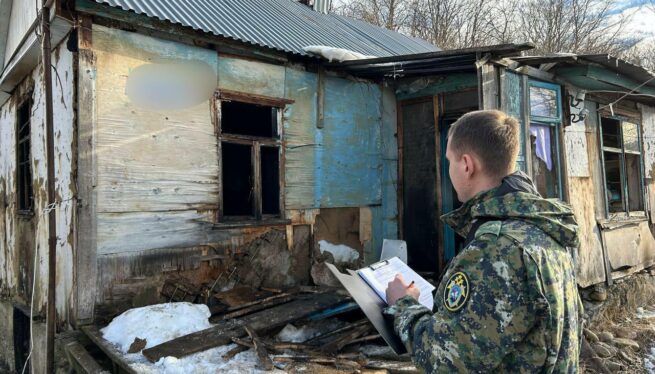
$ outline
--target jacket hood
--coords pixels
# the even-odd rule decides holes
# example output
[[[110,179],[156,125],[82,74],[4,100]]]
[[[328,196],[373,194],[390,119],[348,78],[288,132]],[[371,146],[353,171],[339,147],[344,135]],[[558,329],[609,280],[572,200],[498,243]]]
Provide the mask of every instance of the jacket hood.
[[[450,226],[460,235],[467,237],[472,229],[477,230],[476,222],[481,221],[510,220],[520,220],[538,227],[564,247],[578,247],[578,227],[572,210],[568,205],[556,199],[545,199],[540,196],[530,178],[521,171],[507,176],[499,187],[480,193],[465,203],[458,209],[441,217],[444,222]]]

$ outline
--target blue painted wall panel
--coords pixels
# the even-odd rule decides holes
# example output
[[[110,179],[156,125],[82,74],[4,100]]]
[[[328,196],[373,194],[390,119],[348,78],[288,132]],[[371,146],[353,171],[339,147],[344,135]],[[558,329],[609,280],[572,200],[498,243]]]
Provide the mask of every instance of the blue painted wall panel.
[[[382,200],[381,184],[382,174],[381,139],[381,88],[374,84],[362,83],[334,77],[326,77],[324,99],[324,128],[316,130],[316,183],[315,199],[318,207],[350,207],[381,204]]]
[[[285,142],[285,205],[287,209],[294,209],[313,208],[315,204],[315,153],[316,144],[315,140],[317,108],[317,75],[313,73],[287,68],[285,80],[285,97],[294,100],[294,104],[288,105],[283,115],[283,131]]]

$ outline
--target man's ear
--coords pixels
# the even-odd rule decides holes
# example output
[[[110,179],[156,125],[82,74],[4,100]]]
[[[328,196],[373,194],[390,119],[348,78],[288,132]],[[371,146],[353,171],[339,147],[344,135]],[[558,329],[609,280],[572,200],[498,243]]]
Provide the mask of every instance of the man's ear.
[[[464,170],[470,178],[470,176],[471,176],[475,173],[476,169],[475,159],[469,154],[462,154],[462,159],[464,163]]]

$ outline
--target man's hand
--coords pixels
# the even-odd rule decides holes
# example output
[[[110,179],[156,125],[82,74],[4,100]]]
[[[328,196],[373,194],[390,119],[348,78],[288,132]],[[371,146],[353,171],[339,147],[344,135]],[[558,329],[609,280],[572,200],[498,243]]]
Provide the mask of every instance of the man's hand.
[[[401,275],[397,274],[393,281],[388,283],[388,286],[386,290],[386,297],[388,305],[392,305],[396,303],[397,300],[403,297],[408,295],[418,300],[420,295],[420,291],[417,287],[412,284],[407,284]]]

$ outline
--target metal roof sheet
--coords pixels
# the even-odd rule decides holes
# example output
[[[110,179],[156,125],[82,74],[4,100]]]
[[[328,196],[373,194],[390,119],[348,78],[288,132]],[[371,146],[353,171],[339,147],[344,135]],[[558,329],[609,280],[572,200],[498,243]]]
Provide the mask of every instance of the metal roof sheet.
[[[320,13],[294,0],[93,0],[98,3],[104,4],[200,30],[219,36],[261,46],[302,55],[308,55],[301,48],[311,45],[321,45],[347,49],[364,54],[382,57],[388,56],[439,51],[437,47],[421,39],[414,38],[360,21],[337,15]]]

